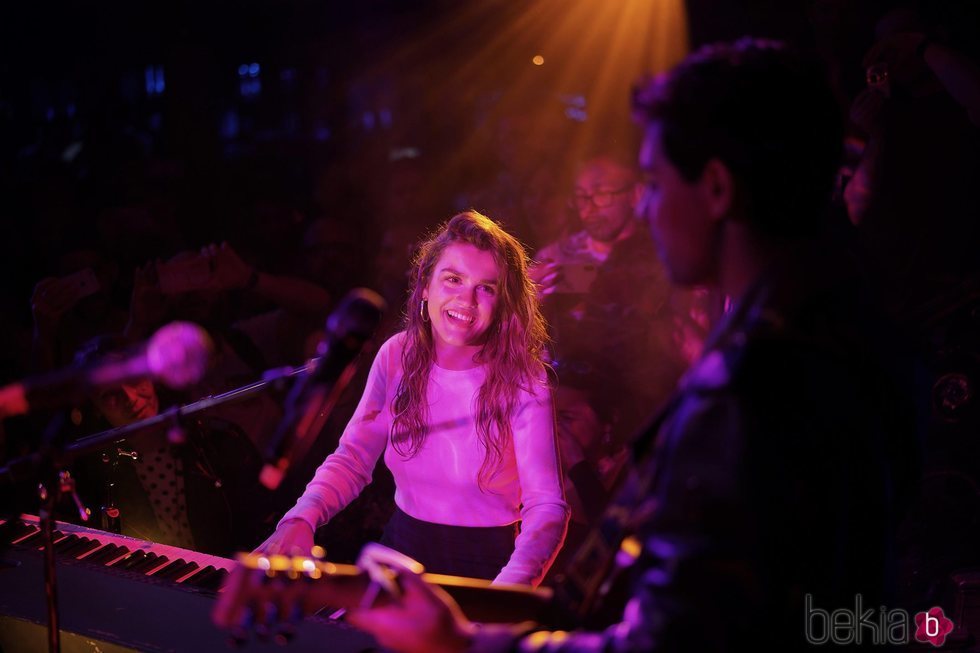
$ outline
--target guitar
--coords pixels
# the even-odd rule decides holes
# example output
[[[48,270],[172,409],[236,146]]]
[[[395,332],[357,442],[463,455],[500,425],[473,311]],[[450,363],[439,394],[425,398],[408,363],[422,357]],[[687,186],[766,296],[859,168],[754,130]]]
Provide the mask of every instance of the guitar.
[[[329,562],[310,557],[260,554],[238,554],[237,564],[224,584],[211,618],[219,627],[235,631],[249,628],[288,631],[291,623],[305,616],[344,609],[382,605],[398,596],[400,591],[396,579],[399,568],[419,573],[423,570],[419,563],[379,544],[369,544],[361,554],[357,566]],[[549,589],[518,585],[493,585],[486,580],[440,574],[420,573],[424,581],[443,588],[458,604],[471,621],[486,623],[513,623],[531,620],[547,621],[546,614],[552,604],[553,592]]]

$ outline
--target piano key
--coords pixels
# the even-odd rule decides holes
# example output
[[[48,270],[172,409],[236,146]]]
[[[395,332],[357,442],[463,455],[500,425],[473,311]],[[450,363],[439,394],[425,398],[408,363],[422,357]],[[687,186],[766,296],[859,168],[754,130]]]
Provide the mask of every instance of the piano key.
[[[123,567],[137,552],[133,552],[129,551],[127,547],[122,547],[127,549],[127,553],[121,557],[117,558],[105,566],[110,567],[119,569]]]
[[[40,532],[40,529],[35,527],[28,532],[20,536],[16,539],[11,541],[11,544],[20,544],[24,542],[30,541],[34,536]]]
[[[225,579],[229,574],[228,570],[222,569],[210,578],[203,581],[198,586],[207,590],[213,590],[217,591],[218,589],[223,583]]]
[[[180,559],[172,561],[164,567],[147,574],[159,578],[166,578],[168,574],[181,567],[186,564],[186,560]]]
[[[37,531],[30,535],[22,538],[13,543],[22,546],[40,546],[42,538],[42,533],[39,528]]]
[[[95,551],[83,559],[87,562],[99,564],[103,564],[122,554],[119,553],[120,547],[110,543]]]
[[[192,586],[199,586],[199,584],[217,571],[217,569],[212,565],[208,565],[202,568],[201,568],[191,575],[186,577],[180,581],[180,584]]]
[[[129,550],[119,545],[114,544],[110,544],[105,547],[88,558],[87,561],[92,563],[105,565],[119,557],[125,555]]]
[[[67,534],[59,531],[52,531],[52,541],[55,546],[60,542],[67,538]],[[38,551],[44,551],[44,546],[43,542],[39,541],[35,544]]]
[[[129,554],[131,550],[126,546],[118,545],[117,555],[110,558],[104,564],[108,566],[120,559],[125,557]]]
[[[215,590],[221,585],[234,563],[228,559],[163,544],[148,542],[125,536],[93,529],[79,525],[58,522],[56,526],[55,543],[59,555],[114,568],[153,576],[163,582],[208,591]],[[41,537],[37,517],[26,515],[16,522],[20,527],[15,531],[19,536],[19,542],[30,542],[24,547],[39,549]],[[182,569],[169,566],[178,559],[186,566]],[[160,573],[165,569],[169,578],[163,578]],[[107,548],[109,544],[116,545],[117,549]],[[196,563],[195,567],[186,563]]]
[[[80,555],[82,550],[91,540],[88,538],[77,535],[73,541],[69,541],[67,538],[55,545],[55,552],[66,556],[75,556]]]
[[[115,563],[121,569],[128,570],[145,560],[147,553],[141,550],[137,550],[128,556]]]
[[[62,552],[71,545],[77,543],[80,538],[78,535],[69,534],[65,537],[60,539],[54,546],[54,550],[59,553]]]
[[[5,538],[8,543],[13,543],[29,534],[33,533],[36,528],[36,526],[19,521],[15,521],[13,522],[5,522],[6,531]]]
[[[182,578],[188,575],[198,569],[199,565],[192,561],[185,561],[183,565],[164,575],[160,574],[156,574],[155,577],[160,578],[166,578],[177,582]]]
[[[82,538],[83,540],[87,540],[84,545],[73,550],[70,554],[66,552],[66,555],[71,555],[73,558],[77,559],[85,555],[101,546],[102,542],[94,539]]]
[[[169,559],[164,556],[158,555],[152,552],[147,554],[143,561],[140,562],[131,567],[131,571],[143,573],[156,568]]]

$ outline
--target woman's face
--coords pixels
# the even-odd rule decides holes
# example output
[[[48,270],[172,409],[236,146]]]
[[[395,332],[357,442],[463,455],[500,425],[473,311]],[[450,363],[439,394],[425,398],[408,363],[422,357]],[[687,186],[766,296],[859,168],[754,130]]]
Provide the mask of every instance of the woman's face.
[[[145,379],[126,383],[120,386],[103,390],[93,397],[93,401],[96,407],[113,427],[125,426],[134,422],[156,416],[159,412],[159,401],[154,387],[150,379]]]
[[[492,252],[481,250],[467,243],[455,243],[446,247],[435,265],[429,282],[423,293],[423,299],[428,300],[427,307],[437,354],[455,349],[481,347],[485,336],[492,324],[499,293],[500,268]]]

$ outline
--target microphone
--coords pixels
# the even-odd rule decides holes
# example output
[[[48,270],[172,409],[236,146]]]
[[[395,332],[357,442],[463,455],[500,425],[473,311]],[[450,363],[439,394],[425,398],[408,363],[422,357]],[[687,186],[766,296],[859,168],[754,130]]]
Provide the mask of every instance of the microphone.
[[[161,328],[133,355],[120,359],[107,358],[96,363],[78,368],[70,368],[30,378],[0,388],[0,419],[25,414],[32,410],[61,407],[82,398],[93,389],[115,386],[128,381],[149,377],[172,388],[183,388],[200,381],[205,373],[214,348],[210,337],[202,327],[188,322],[173,322]]]
[[[348,293],[328,318],[326,324],[326,336],[318,351],[319,357],[308,362],[306,375],[296,382],[285,401],[283,418],[266,448],[265,457],[266,463],[261,471],[259,480],[267,489],[276,490],[292,462],[304,456],[323,427],[341,394],[356,372],[356,360],[380,323],[386,304],[383,298],[373,291],[365,288],[356,288]]]

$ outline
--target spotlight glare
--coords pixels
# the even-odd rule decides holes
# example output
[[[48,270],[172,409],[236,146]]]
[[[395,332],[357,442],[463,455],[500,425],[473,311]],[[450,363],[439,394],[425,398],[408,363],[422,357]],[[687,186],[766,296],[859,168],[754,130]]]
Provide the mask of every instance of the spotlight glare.
[[[540,55],[535,55],[532,59],[532,63],[537,66],[540,66],[544,64],[544,57]]]

